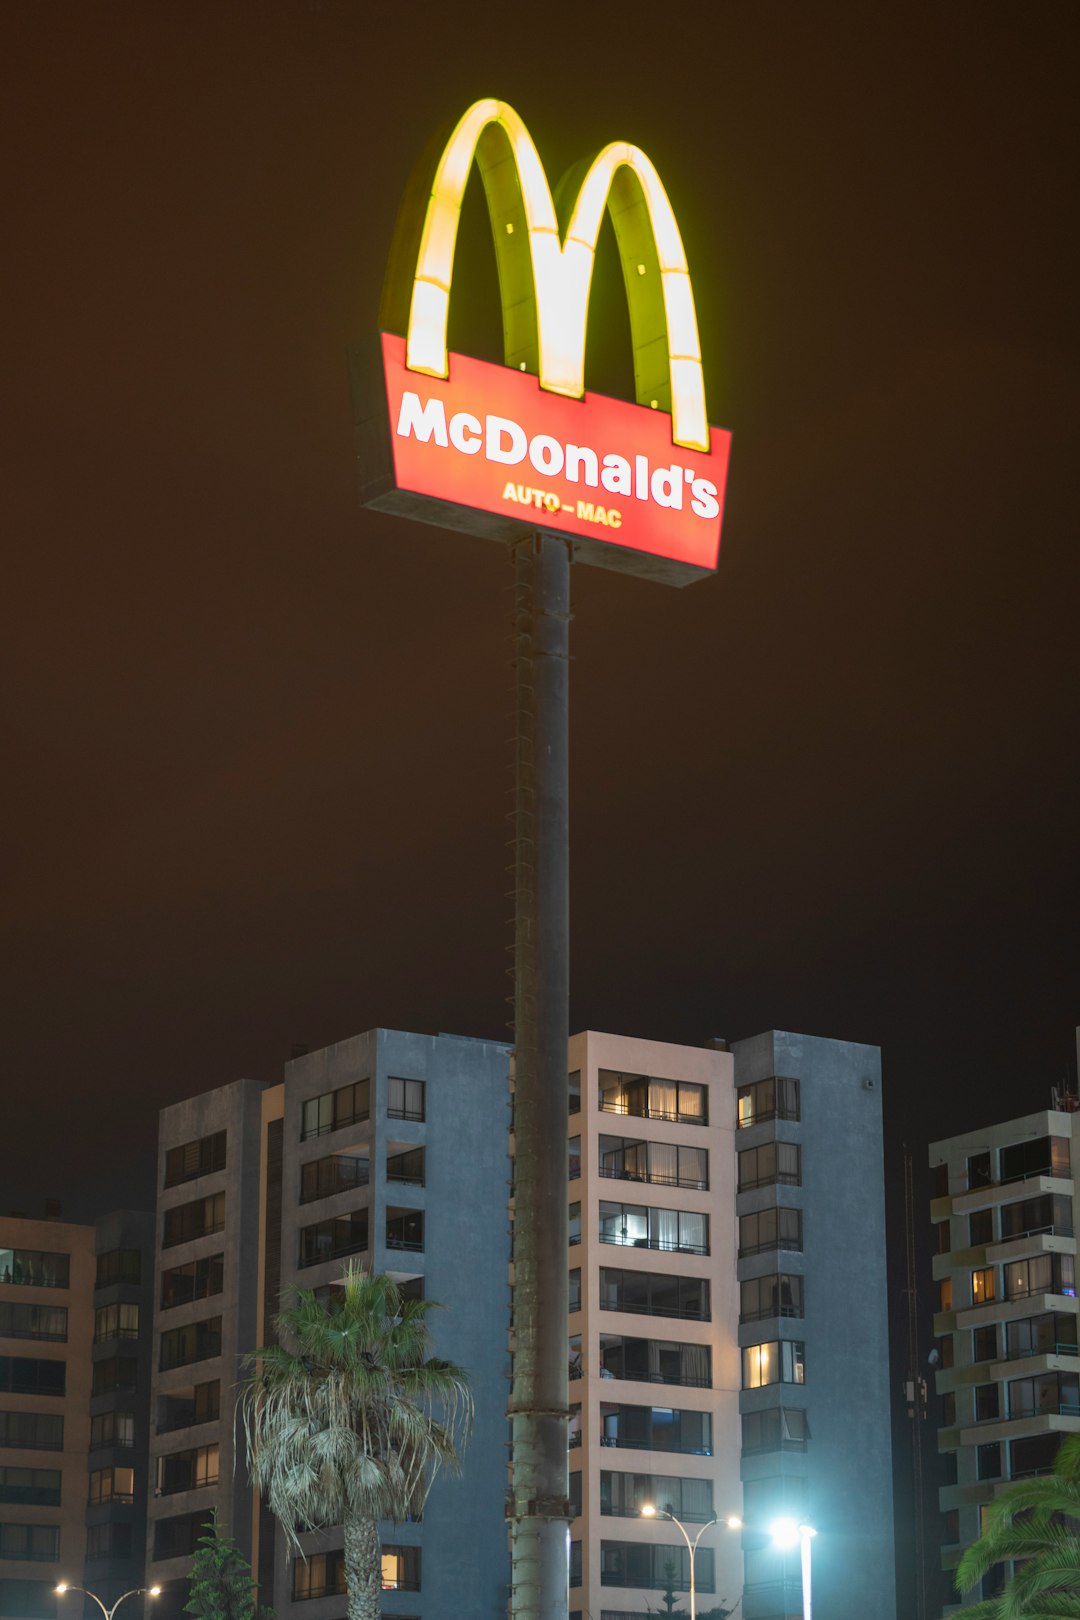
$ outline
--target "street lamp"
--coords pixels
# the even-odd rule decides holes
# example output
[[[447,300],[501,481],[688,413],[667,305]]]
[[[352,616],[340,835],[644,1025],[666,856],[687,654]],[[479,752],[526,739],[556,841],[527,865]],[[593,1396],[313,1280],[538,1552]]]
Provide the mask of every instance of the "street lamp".
[[[811,1595],[811,1542],[817,1532],[813,1527],[790,1518],[779,1518],[769,1528],[774,1545],[783,1550],[789,1550],[798,1545],[800,1549],[801,1579],[803,1620],[812,1620]]]
[[[111,1607],[107,1608],[100,1598],[87,1588],[61,1580],[54,1589],[57,1594],[62,1595],[69,1591],[79,1591],[92,1598],[101,1610],[105,1620],[113,1620],[116,1611],[127,1597],[144,1593],[155,1599],[161,1592],[161,1588],[158,1584],[148,1588],[132,1589],[122,1594]]]
[[[679,1529],[688,1548],[690,1568],[690,1582],[689,1593],[690,1601],[689,1620],[696,1620],[695,1560],[697,1547],[701,1537],[708,1528],[720,1522],[719,1518],[716,1514],[700,1528],[692,1542],[684,1525],[668,1510],[660,1509],[650,1502],[641,1506],[639,1510],[641,1516],[647,1518],[661,1517],[670,1521]],[[742,1527],[742,1520],[736,1514],[725,1517],[724,1522],[728,1528],[734,1530]]]

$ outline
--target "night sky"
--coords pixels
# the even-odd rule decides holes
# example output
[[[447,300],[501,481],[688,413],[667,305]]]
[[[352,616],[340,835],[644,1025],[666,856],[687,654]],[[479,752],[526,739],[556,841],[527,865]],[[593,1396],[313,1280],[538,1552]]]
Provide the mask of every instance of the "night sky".
[[[1050,1085],[1074,1076],[1080,985],[1077,914],[1078,730],[1076,79],[1080,8],[1069,3],[846,4],[721,0],[709,7],[343,3],[59,3],[6,5],[0,18],[3,361],[4,987],[0,1201],[36,1215],[50,1194],[75,1218],[152,1195],[157,1108],[241,1076],[277,1080],[295,1042],[318,1046],[377,1025],[505,1037],[511,681],[508,556],[498,545],[359,510],[353,480],[346,346],[373,331],[398,198],[428,134],[482,94],[509,99],[528,122],[552,177],[616,137],[642,145],[662,172],[684,232],[701,322],[711,419],[735,435],[718,575],[681,592],[582,567],[575,572],[572,641],[572,1025],[695,1043],[778,1027],[881,1044],[890,1186],[902,1144],[1049,1105]],[[484,203],[475,180],[466,201],[450,346],[501,360],[496,284]],[[631,393],[627,317],[610,230],[605,228],[589,346],[589,387]]]

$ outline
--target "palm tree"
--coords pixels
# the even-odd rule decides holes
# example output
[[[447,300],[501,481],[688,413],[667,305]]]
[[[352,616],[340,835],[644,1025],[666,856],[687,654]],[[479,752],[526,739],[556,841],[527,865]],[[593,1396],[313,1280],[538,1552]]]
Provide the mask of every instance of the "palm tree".
[[[957,1586],[962,1593],[971,1590],[991,1567],[1012,1560],[1021,1564],[1000,1596],[961,1610],[964,1620],[1080,1620],[1080,1434],[1073,1435],[1060,1446],[1051,1475],[1014,1482],[989,1507],[984,1534],[964,1553],[957,1570]]]
[[[432,1303],[402,1299],[393,1280],[349,1265],[340,1288],[324,1303],[311,1291],[295,1291],[295,1302],[274,1320],[279,1342],[245,1358],[251,1370],[237,1402],[246,1438],[251,1482],[262,1492],[296,1552],[301,1531],[343,1523],[348,1620],[379,1620],[382,1582],[379,1519],[401,1520],[420,1511],[439,1467],[459,1471],[459,1450],[471,1428],[472,1404],[466,1372],[452,1363],[427,1357],[432,1337],[426,1319]]]

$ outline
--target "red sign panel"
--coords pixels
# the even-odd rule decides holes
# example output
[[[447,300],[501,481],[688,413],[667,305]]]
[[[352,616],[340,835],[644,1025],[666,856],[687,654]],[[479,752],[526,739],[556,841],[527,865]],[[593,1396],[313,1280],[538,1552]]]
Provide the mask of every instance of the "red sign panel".
[[[506,522],[568,534],[613,549],[608,556],[589,546],[593,560],[639,572],[654,571],[636,566],[632,554],[674,566],[670,573],[689,579],[716,568],[731,434],[712,427],[708,454],[673,445],[669,414],[590,393],[577,400],[541,389],[535,376],[451,353],[448,379],[431,377],[405,368],[405,339],[384,333],[381,338],[394,488],[459,510],[485,512]],[[391,509],[391,499],[370,502]]]

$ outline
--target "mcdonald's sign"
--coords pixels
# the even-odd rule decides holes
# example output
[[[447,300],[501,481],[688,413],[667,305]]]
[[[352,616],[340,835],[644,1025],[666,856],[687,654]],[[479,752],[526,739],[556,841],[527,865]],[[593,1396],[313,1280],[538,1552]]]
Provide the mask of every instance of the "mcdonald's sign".
[[[716,567],[731,435],[708,424],[695,304],[683,243],[671,205],[655,167],[637,146],[612,142],[557,190],[572,206],[561,220],[537,149],[519,115],[507,103],[487,98],[471,105],[444,143],[433,144],[415,172],[400,213],[384,291],[378,345],[354,351],[353,376],[361,501],[366,505],[454,529],[510,540],[524,525],[573,536],[579,560],[683,585]],[[505,366],[448,352],[447,323],[460,209],[474,159],[484,186],[495,243],[503,314]],[[595,252],[605,207],[612,217],[627,292],[634,357],[636,404],[585,392],[585,337]]]

